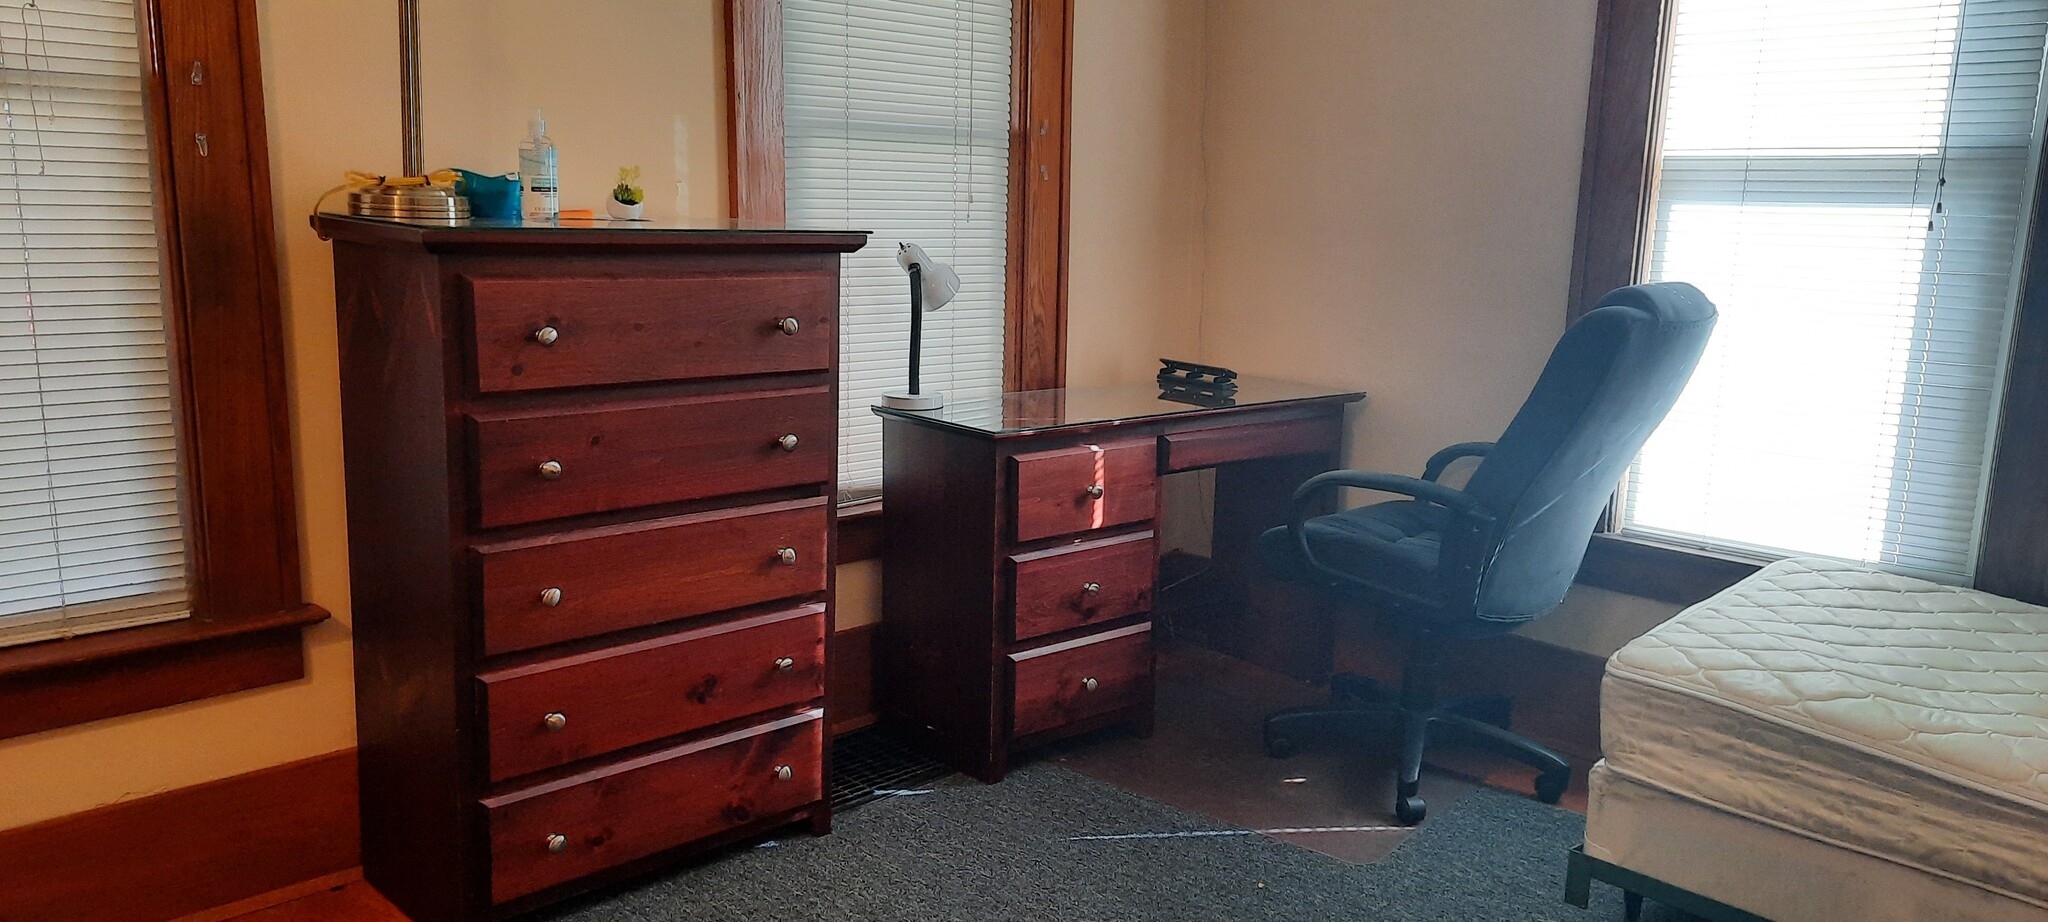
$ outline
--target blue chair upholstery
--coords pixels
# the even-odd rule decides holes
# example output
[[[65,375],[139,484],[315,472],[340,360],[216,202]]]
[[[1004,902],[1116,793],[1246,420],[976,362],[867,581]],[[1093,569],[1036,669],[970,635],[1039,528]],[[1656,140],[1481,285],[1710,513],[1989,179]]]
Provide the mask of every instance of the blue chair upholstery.
[[[1289,525],[1264,533],[1258,546],[1273,573],[1391,613],[1417,637],[1407,673],[1433,670],[1437,642],[1502,633],[1554,610],[1569,591],[1595,527],[1627,467],[1678,399],[1705,349],[1718,315],[1712,303],[1691,284],[1659,283],[1616,289],[1565,331],[1526,401],[1497,442],[1453,445],[1430,459],[1421,478],[1381,472],[1335,471],[1312,478],[1296,492]],[[1412,726],[1414,766],[1403,763],[1403,797],[1412,799],[1422,737],[1432,723],[1453,724],[1486,736],[1499,728],[1476,729],[1452,704],[1420,704],[1418,695],[1404,693],[1402,705],[1364,702],[1368,713],[1397,713]],[[1364,488],[1410,497],[1325,515],[1308,515],[1338,487]],[[1495,742],[1547,772],[1563,767],[1562,759],[1523,739],[1506,734]],[[1302,709],[1268,720],[1269,749],[1291,749],[1292,739],[1275,728],[1330,716],[1326,709]],[[1461,490],[1439,482],[1452,461],[1473,455],[1481,459]],[[1538,792],[1563,786],[1554,773]],[[1420,799],[1406,815],[1421,816]],[[1362,689],[1358,679],[1339,684]]]

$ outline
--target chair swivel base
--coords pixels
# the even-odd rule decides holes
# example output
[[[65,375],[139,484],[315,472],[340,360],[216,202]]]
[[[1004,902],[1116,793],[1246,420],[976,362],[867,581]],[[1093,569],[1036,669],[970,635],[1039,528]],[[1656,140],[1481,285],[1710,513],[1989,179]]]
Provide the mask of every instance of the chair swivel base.
[[[1330,704],[1289,709],[1270,715],[1264,723],[1264,742],[1268,755],[1283,759],[1295,753],[1298,741],[1322,731],[1351,729],[1358,727],[1399,729],[1402,744],[1394,811],[1401,824],[1414,825],[1426,816],[1426,804],[1419,794],[1419,776],[1426,744],[1433,735],[1448,731],[1483,747],[1538,769],[1534,793],[1542,803],[1557,804],[1571,781],[1571,768],[1561,755],[1535,742],[1509,732],[1510,701],[1504,696],[1494,695],[1438,700],[1419,700],[1412,691],[1405,696],[1363,677],[1341,674],[1333,677]]]

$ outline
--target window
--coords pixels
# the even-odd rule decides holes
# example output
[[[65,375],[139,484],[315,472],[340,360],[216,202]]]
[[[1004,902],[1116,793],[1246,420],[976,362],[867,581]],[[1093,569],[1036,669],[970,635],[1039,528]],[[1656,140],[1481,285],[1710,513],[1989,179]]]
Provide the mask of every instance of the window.
[[[0,713],[0,739],[297,679],[306,673],[301,630],[329,616],[302,595],[273,222],[254,0],[0,0],[0,198],[0,623],[0,696],[14,705]]]
[[[189,616],[169,341],[166,332],[135,6],[113,0],[44,0],[33,7],[0,8],[0,281],[0,561],[8,577],[0,584],[0,646]]]
[[[907,277],[895,260],[898,242],[916,243],[961,274],[962,288],[950,305],[926,316],[920,378],[924,389],[944,393],[950,402],[992,398],[1003,391],[1010,244],[1013,9],[1010,0],[783,0],[784,156],[788,219],[793,226],[854,227],[874,232],[869,246],[847,257],[842,268],[840,485],[843,501],[879,494],[881,475],[880,421],[869,409],[883,394],[904,387],[909,326]]]
[[[2037,160],[2045,0],[1677,0],[1668,28],[1669,54],[1660,130],[1651,144],[1656,179],[1641,256],[1645,278],[1692,281],[1720,305],[1722,322],[1689,389],[1631,469],[1619,502],[1621,532],[1716,549],[1764,554],[1809,553],[1846,558],[1957,584],[1973,578]]]

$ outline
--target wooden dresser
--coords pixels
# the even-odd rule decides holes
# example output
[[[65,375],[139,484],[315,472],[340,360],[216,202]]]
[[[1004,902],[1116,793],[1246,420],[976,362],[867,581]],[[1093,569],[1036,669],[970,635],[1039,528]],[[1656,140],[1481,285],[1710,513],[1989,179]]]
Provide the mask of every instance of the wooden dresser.
[[[1153,721],[1153,602],[1157,570],[1161,475],[1216,468],[1215,556],[1220,567],[1246,573],[1257,570],[1251,545],[1261,531],[1284,521],[1291,492],[1307,477],[1336,467],[1346,407],[1363,393],[1270,380],[1245,380],[1235,402],[1210,407],[1162,400],[1157,387],[1144,384],[1021,392],[919,412],[882,409],[884,439],[884,611],[876,681],[884,715],[962,771],[991,782],[1001,780],[1017,750],[1106,726],[1128,724],[1148,734]],[[1284,614],[1270,620],[1276,633],[1289,628]]]
[[[434,228],[323,214],[315,226],[333,242],[339,325],[365,877],[397,906],[421,922],[505,917],[690,853],[798,822],[829,829],[822,683],[832,629],[839,254],[861,247],[864,234],[662,227],[656,226]]]

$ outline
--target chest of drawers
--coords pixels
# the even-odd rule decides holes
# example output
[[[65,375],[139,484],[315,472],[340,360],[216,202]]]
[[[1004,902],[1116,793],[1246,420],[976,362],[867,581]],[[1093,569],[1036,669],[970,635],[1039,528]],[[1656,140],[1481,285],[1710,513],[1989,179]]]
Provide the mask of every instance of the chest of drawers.
[[[513,916],[598,884],[793,823],[829,829],[823,684],[832,628],[839,254],[863,245],[863,234],[666,228],[433,228],[323,215],[315,225],[334,242],[347,491],[365,877],[401,909],[421,921]]]

